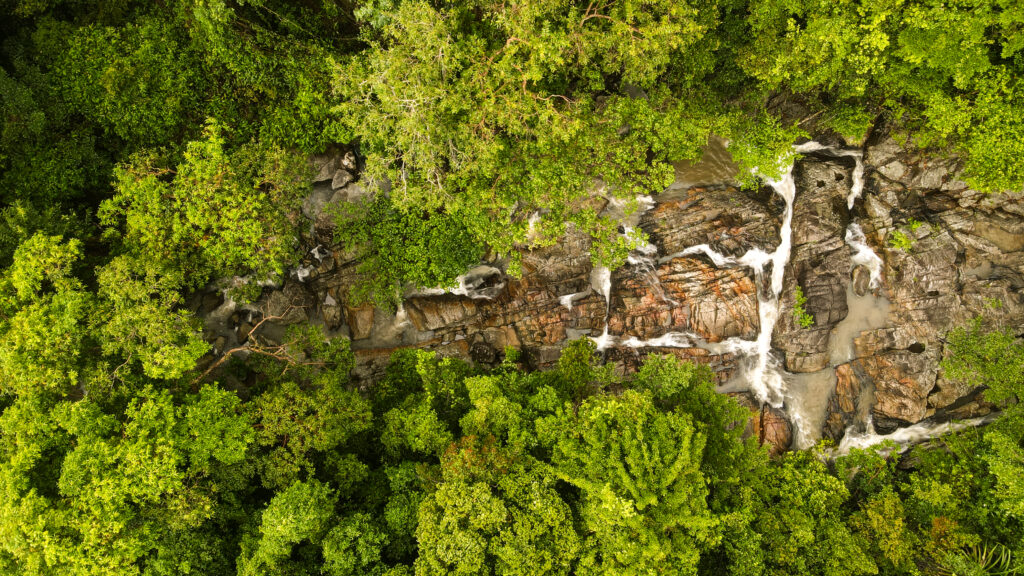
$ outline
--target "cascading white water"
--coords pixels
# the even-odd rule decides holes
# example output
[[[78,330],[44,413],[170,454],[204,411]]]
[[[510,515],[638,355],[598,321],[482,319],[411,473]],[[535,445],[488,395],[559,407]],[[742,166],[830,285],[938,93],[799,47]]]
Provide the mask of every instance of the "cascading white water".
[[[527,240],[531,242],[535,241],[539,233],[537,227],[542,218],[540,212],[533,212],[528,218],[527,222],[528,226],[527,231]]]
[[[836,456],[849,453],[852,448],[864,448],[887,441],[892,441],[902,447],[908,446],[946,433],[980,425],[991,421],[995,416],[989,415],[961,421],[953,421],[940,423],[930,422],[922,422],[906,427],[897,429],[890,434],[882,435],[875,431],[871,417],[867,419],[866,430],[860,432],[851,427],[846,432],[838,447],[834,450],[832,455]]]
[[[640,195],[635,198],[636,208],[629,212],[631,205],[622,199],[613,197],[609,199],[609,203],[606,209],[607,214],[612,218],[619,221],[623,228],[623,236],[631,237],[643,214],[655,206],[655,200],[649,195]],[[591,269],[591,286],[592,290],[604,296],[606,302],[603,333],[598,337],[593,339],[598,351],[603,351],[616,340],[613,336],[609,334],[608,323],[611,311],[611,270],[607,267],[602,266]],[[657,252],[657,248],[648,242],[636,250],[636,254],[631,253],[628,258],[628,263],[650,266],[653,264],[653,257]],[[560,298],[560,302],[571,310],[572,302],[574,295],[568,295]]]
[[[853,266],[864,265],[870,272],[870,287],[877,290],[881,284],[881,276],[883,264],[881,258],[867,245],[865,235],[857,222],[851,222],[846,231],[845,238],[846,243],[853,249],[852,262]],[[855,165],[852,175],[852,182],[850,191],[847,197],[848,210],[852,211],[858,198],[862,195],[865,186],[863,154],[860,150],[840,150],[829,148],[822,151],[828,154],[839,157],[852,157],[855,161]]]
[[[670,332],[656,338],[643,340],[632,337],[621,342],[624,346],[632,348],[658,347],[665,348],[689,348],[694,347],[697,340],[693,335],[681,332]]]
[[[559,300],[560,304],[565,307],[571,311],[573,307],[573,303],[577,300],[585,297],[591,293],[592,289],[581,292],[568,294],[560,297]]]
[[[779,301],[784,282],[785,268],[788,263],[792,247],[793,202],[797,193],[791,163],[778,179],[764,179],[766,183],[785,201],[785,208],[780,229],[780,242],[772,253],[754,247],[738,258],[723,255],[706,244],[695,245],[660,259],[663,263],[674,258],[703,254],[718,268],[742,266],[752,269],[758,286],[765,284],[765,265],[772,265],[767,290],[758,290],[759,333],[754,342],[734,337],[718,343],[708,343],[688,333],[674,332],[645,341],[632,338],[622,343],[631,347],[685,347],[696,346],[717,354],[730,353],[746,357],[746,363],[736,375],[759,401],[780,407],[785,404],[795,427],[798,444],[805,445],[817,434],[806,428],[820,426],[819,412],[823,413],[824,405],[819,401],[807,402],[805,398],[794,398],[790,388],[807,390],[821,388],[821,382],[834,378],[831,368],[816,375],[792,375],[785,373],[771,353],[771,337],[780,314]],[[864,169],[862,153],[858,150],[836,150],[812,141],[794,147],[794,153],[820,152],[837,157],[852,157],[855,161],[851,189],[846,198],[850,210],[864,190]],[[846,240],[853,250],[853,265],[866,265],[871,273],[872,289],[880,286],[882,262],[868,246],[860,228],[854,222],[847,231]]]
[[[759,401],[778,407],[785,405],[795,428],[795,437],[800,448],[810,445],[818,432],[804,428],[821,426],[823,403],[793,397],[793,393],[811,387],[819,388],[822,381],[835,382],[832,367],[815,374],[792,375],[785,372],[771,353],[771,337],[780,314],[779,301],[792,246],[793,203],[797,192],[790,163],[778,179],[763,179],[785,202],[778,246],[772,252],[754,247],[738,258],[721,254],[706,244],[695,245],[656,260],[662,263],[681,257],[703,254],[718,268],[742,266],[753,270],[756,283],[763,288],[758,290],[759,330],[756,340],[746,340],[736,337],[712,344],[689,332],[670,332],[656,338],[641,340],[634,337],[621,341],[621,345],[632,348],[656,347],[667,348],[699,347],[714,354],[730,353],[745,357],[747,362],[738,371],[733,384],[743,382]],[[883,263],[870,247],[858,223],[852,222],[846,230],[845,239],[852,251],[851,259],[853,266],[864,266],[870,271],[870,285],[873,290],[880,288]],[[852,157],[855,162],[850,190],[846,198],[848,209],[852,211],[857,200],[863,193],[865,183],[862,151],[829,148],[813,141],[793,147],[796,154],[815,152],[837,157]],[[876,434],[868,418],[866,433],[848,432],[840,450],[890,439],[900,442],[915,441],[942,431],[942,425],[916,425],[886,436]],[[599,350],[604,350],[617,340],[608,333],[611,293],[611,274],[607,269],[595,268],[591,276],[592,289],[605,296],[606,310],[603,334],[595,340]],[[629,265],[653,268],[657,248],[649,244],[629,255]],[[873,325],[886,316],[887,302],[881,297],[866,295],[854,299],[870,299],[871,312],[869,324]],[[849,329],[842,329],[846,322],[837,327],[834,340],[851,340],[862,331],[856,329],[861,322],[854,319],[849,322]],[[646,196],[644,209],[634,213],[628,222],[619,212],[625,235],[630,234],[643,212],[654,204]],[[848,361],[853,348],[845,342],[836,342],[839,351],[832,360]],[[578,293],[561,297],[561,303],[571,310],[573,299],[587,293]],[[624,202],[612,200],[612,210],[621,210]],[[772,268],[766,284],[765,268],[770,262]],[[974,420],[962,425],[974,425]]]
[[[654,339],[642,340],[631,338],[622,343],[629,347],[700,347],[715,353],[734,353],[750,357],[751,361],[742,371],[742,378],[759,401],[779,407],[783,404],[785,385],[776,363],[771,357],[771,335],[778,318],[778,300],[782,289],[785,267],[789,259],[791,248],[793,205],[795,194],[795,183],[792,176],[793,165],[789,164],[778,180],[766,179],[766,183],[786,202],[778,247],[771,254],[758,248],[751,249],[738,259],[723,255],[705,244],[690,247],[678,253],[661,258],[660,263],[674,258],[701,253],[705,255],[718,267],[729,267],[740,265],[752,268],[759,285],[763,279],[764,267],[770,262],[773,267],[768,294],[758,290],[759,328],[758,337],[754,342],[732,337],[721,343],[708,343],[689,333],[671,332]],[[604,269],[594,269],[591,278],[594,290],[605,295],[607,307],[610,311],[610,274]],[[606,314],[605,328],[601,336],[594,339],[600,351],[616,340],[608,334]],[[794,147],[796,153],[807,152],[823,148],[816,141]],[[646,251],[653,255],[656,249]]]
[[[791,253],[793,205],[796,191],[791,162],[782,172],[778,180],[766,178],[765,182],[784,200],[785,206],[780,233],[780,242],[774,251],[767,252],[759,248],[750,249],[738,259],[721,254],[706,244],[691,246],[682,251],[662,258],[661,262],[684,256],[704,254],[718,267],[730,267],[741,265],[753,269],[757,284],[763,284],[764,267],[771,262],[772,269],[768,291],[758,290],[759,329],[758,338],[753,341],[731,338],[719,343],[704,342],[687,333],[673,332],[651,340],[643,341],[632,338],[623,343],[631,347],[657,346],[666,347],[688,347],[695,345],[715,353],[734,353],[749,357],[750,361],[740,372],[740,377],[759,401],[769,403],[775,407],[782,407],[784,399],[785,384],[776,361],[771,356],[771,337],[779,315],[779,297],[782,291],[785,269]],[[813,141],[793,147],[797,154],[824,149],[822,145]],[[610,339],[605,332],[601,339],[603,345],[608,346]]]
[[[478,265],[455,279],[455,286],[451,288],[432,288],[420,289],[407,293],[407,296],[436,296],[448,294],[467,297],[473,299],[482,299],[489,300],[494,298],[504,286],[504,280],[489,285],[488,281],[494,278],[502,276],[502,272],[493,266],[483,265]]]
[[[855,251],[851,258],[853,266],[863,265],[870,271],[870,288],[877,289],[880,287],[883,262],[879,256],[867,245],[865,236],[862,230],[858,224],[854,222],[849,225],[845,234],[845,242]]]
[[[770,292],[766,294],[758,289],[759,329],[753,361],[747,368],[745,376],[751,391],[759,401],[768,403],[775,407],[783,406],[786,385],[777,362],[771,355],[771,338],[779,316],[779,297],[782,291],[786,266],[791,255],[793,206],[796,190],[795,182],[792,174],[794,166],[792,162],[778,180],[764,179],[784,201],[785,207],[780,232],[780,243],[770,255],[759,249],[750,250],[739,259],[740,263],[754,269],[756,281],[761,284],[765,265],[770,261],[772,265]],[[809,142],[795,147],[797,154],[823,148],[816,142]]]
[[[736,264],[736,259],[721,254],[714,250],[708,244],[701,244],[686,248],[682,251],[668,255],[659,259],[660,264],[678,258],[698,254],[704,254],[719,268],[732,266]]]
[[[591,269],[591,286],[594,291],[604,296],[606,303],[604,321],[604,326],[602,335],[594,339],[598,351],[602,351],[608,347],[613,341],[613,337],[609,335],[608,326],[608,322],[610,315],[611,283],[611,270],[607,267],[602,266]]]
[[[753,269],[757,284],[763,284],[764,268],[770,262],[772,266],[769,291],[758,290],[759,333],[753,344],[737,339],[730,339],[713,347],[725,351],[750,355],[750,361],[740,374],[758,401],[768,403],[774,407],[782,407],[785,398],[786,384],[777,361],[771,356],[771,338],[779,316],[779,298],[783,288],[785,269],[791,255],[793,207],[796,191],[793,175],[794,163],[790,163],[778,179],[765,178],[765,182],[783,199],[785,206],[780,231],[780,242],[774,251],[770,253],[758,248],[749,250],[735,262]],[[692,247],[708,255],[717,266],[719,260],[728,265],[732,259],[718,254],[705,245]],[[814,141],[794,146],[794,151],[798,154],[824,149],[822,145]]]

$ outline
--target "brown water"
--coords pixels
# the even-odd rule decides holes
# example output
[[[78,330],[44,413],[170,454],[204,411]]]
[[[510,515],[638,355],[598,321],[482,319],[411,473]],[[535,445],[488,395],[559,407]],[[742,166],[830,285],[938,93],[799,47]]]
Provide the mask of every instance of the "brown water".
[[[665,201],[670,200],[689,188],[696,186],[713,186],[734,185],[738,184],[737,178],[738,168],[727,149],[727,141],[716,136],[711,136],[700,160],[696,162],[682,161],[674,164],[675,172],[675,181],[665,191],[658,195],[658,201]]]
[[[796,448],[807,448],[819,440],[826,416],[828,403],[836,384],[835,366],[854,360],[855,354],[854,340],[864,332],[885,327],[891,304],[883,297],[868,293],[862,296],[856,295],[848,284],[847,295],[848,314],[831,332],[829,341],[830,349],[830,366],[818,372],[802,374],[786,374],[786,407],[798,431],[793,441]],[[866,396],[859,404],[865,412],[859,415],[865,422],[867,415],[866,409],[873,403],[872,390],[865,389]]]

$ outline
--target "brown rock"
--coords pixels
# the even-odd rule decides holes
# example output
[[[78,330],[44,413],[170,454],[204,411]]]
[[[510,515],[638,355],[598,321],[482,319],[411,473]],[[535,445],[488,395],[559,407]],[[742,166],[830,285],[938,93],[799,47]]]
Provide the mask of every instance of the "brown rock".
[[[767,404],[758,404],[749,392],[729,394],[742,406],[750,410],[751,415],[744,436],[757,438],[760,445],[768,445],[771,456],[778,456],[787,451],[792,443],[792,426],[782,411]]]
[[[835,367],[836,385],[834,392],[829,400],[823,433],[824,437],[829,438],[838,443],[845,434],[846,430],[857,421],[862,407],[861,402],[865,388],[862,383],[867,377],[855,375],[853,364],[847,363]]]
[[[352,340],[360,340],[368,338],[371,334],[374,322],[374,306],[367,304],[357,307],[345,306],[345,314],[350,331]]]
[[[476,313],[475,301],[467,298],[449,295],[441,296],[417,297],[408,299],[405,304],[406,311],[417,330],[434,330],[444,327],[462,323]]]
[[[876,294],[889,300],[883,328],[867,328],[856,337],[852,353],[835,356],[836,385],[826,413],[824,435],[836,439],[870,412],[880,432],[927,418],[985,411],[974,391],[942,378],[937,367],[944,353],[944,334],[981,313],[1006,326],[1024,326],[1024,194],[985,195],[966,187],[956,158],[937,161],[902,143],[874,136],[865,150],[866,187],[851,212],[845,202],[852,183],[853,159],[811,155],[800,161],[793,172],[798,189],[793,221],[793,247],[781,297],[780,315],[772,337],[773,351],[793,373],[828,371],[837,345],[837,326],[859,309],[847,307],[847,288],[861,296],[870,291],[867,269],[853,266],[844,238],[847,225],[855,218],[884,263],[883,283]],[[709,365],[722,383],[735,372],[737,360],[732,354],[715,355],[699,348],[625,347],[625,339],[649,340],[672,332],[692,333],[714,343],[732,337],[755,339],[759,329],[757,283],[749,268],[718,268],[705,255],[678,256],[682,250],[701,243],[734,258],[755,247],[771,252],[778,244],[783,203],[769,189],[739,190],[731,181],[707,182],[708,173],[680,166],[680,178],[638,222],[659,252],[650,261],[625,265],[613,273],[610,299],[592,289],[590,238],[572,227],[551,246],[523,252],[521,278],[506,279],[501,262],[473,288],[476,298],[452,295],[412,296],[405,301],[408,323],[369,307],[353,308],[327,304],[326,293],[341,301],[357,279],[358,254],[330,246],[333,258],[318,261],[306,284],[288,282],[283,290],[269,290],[256,307],[282,311],[300,304],[287,321],[304,321],[307,311],[319,310],[328,328],[347,321],[357,352],[356,379],[372,379],[381,374],[393,345],[416,346],[463,358],[491,362],[509,345],[522,349],[524,365],[544,370],[556,363],[562,347],[571,339],[602,334],[606,326],[613,339],[604,356],[625,374],[637,370],[648,353],[659,353]],[[334,154],[317,160],[324,175],[302,209],[316,223],[313,241],[329,246],[333,232],[322,221],[328,203],[359,201],[378,187],[352,182],[332,191],[329,182],[340,169],[354,175],[357,159]],[[791,443],[792,430],[779,411],[753,405],[751,433],[779,450]],[[808,329],[797,326],[792,315],[795,287],[801,287],[816,325]],[[912,232],[915,240],[910,251],[894,250],[886,241],[896,227],[909,233],[911,218],[924,224]],[[587,204],[600,212],[606,200],[594,197]],[[200,297],[189,303],[199,310]]]

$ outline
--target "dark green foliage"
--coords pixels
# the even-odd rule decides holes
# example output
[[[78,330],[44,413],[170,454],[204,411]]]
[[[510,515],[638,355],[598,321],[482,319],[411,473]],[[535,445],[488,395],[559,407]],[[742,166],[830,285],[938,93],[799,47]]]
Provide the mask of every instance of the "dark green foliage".
[[[152,259],[154,265],[180,274],[184,287],[197,288],[211,278],[226,274],[251,272],[258,278],[283,272],[283,267],[293,256],[294,231],[288,217],[308,188],[308,170],[304,161],[280,149],[263,150],[254,145],[246,145],[229,154],[220,126],[211,120],[205,129],[202,140],[188,143],[183,162],[173,169],[155,155],[138,156],[127,165],[116,168],[115,197],[101,205],[100,220],[108,226],[124,225],[121,240],[127,252],[139,259]]]
[[[987,428],[949,435],[900,459],[876,450],[857,451],[828,465],[816,451],[773,460],[744,433],[747,411],[714,390],[710,369],[652,355],[628,378],[601,364],[589,339],[570,343],[551,372],[524,372],[514,350],[493,370],[419,350],[398,350],[382,380],[357,389],[348,377],[356,362],[347,342],[309,324],[293,327],[279,344],[252,343],[216,360],[198,319],[185,307],[188,293],[224,276],[250,279],[245,297],[298,260],[299,237],[311,232],[299,209],[311,179],[308,154],[353,149],[368,199],[339,214],[337,238],[359,262],[358,298],[388,307],[410,288],[445,287],[484,257],[508,257],[514,274],[523,248],[553,245],[571,225],[591,237],[594,262],[615,267],[644,239],[599,214],[605,199],[635,207],[635,195],[660,192],[673,177],[673,161],[697,158],[711,133],[728,139],[745,184],[776,175],[812,122],[858,143],[874,126],[925,147],[962,154],[971,183],[984,191],[1024,187],[1024,13],[1018,0],[827,2],[630,0],[608,3],[381,0],[358,3],[269,0],[0,0],[0,574],[94,576],[325,574],[337,576],[683,574],[976,574],[1024,571],[1024,353],[1017,334],[978,322],[948,335],[944,377],[980,389],[1004,414]],[[893,245],[908,250],[912,241],[897,229]]]
[[[349,213],[338,215],[338,239],[351,249],[361,251],[364,260],[358,269],[363,278],[354,295],[358,301],[371,301],[388,308],[394,308],[405,287],[453,287],[455,278],[479,262],[484,253],[483,244],[476,242],[463,223],[446,213],[412,209],[402,210],[395,207],[389,198],[380,196],[365,205],[345,207]]]
[[[64,36],[59,58],[53,65],[53,76],[60,94],[78,113],[127,142],[142,145],[159,145],[176,140],[187,130],[192,131],[200,119],[193,116],[200,107],[199,99],[208,79],[189,46],[185,30],[165,18],[149,17],[119,27],[91,25],[75,28],[54,24],[54,29],[43,28],[39,33]]]

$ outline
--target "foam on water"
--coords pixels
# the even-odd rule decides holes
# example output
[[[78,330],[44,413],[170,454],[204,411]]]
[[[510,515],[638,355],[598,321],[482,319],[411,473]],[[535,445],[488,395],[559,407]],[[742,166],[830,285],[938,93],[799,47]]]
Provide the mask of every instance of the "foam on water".
[[[681,251],[665,256],[658,261],[662,263],[678,258],[699,254],[704,254],[718,267],[728,267],[737,264],[735,259],[721,254],[713,249],[708,244],[702,244],[689,247]]]
[[[600,337],[591,339],[595,342],[597,351],[601,351],[605,350],[608,346],[612,344],[615,340],[613,336],[609,335],[607,324],[607,321]]]
[[[635,336],[621,342],[622,345],[632,348],[661,347],[666,348],[690,348],[695,346],[695,337],[690,334],[682,332],[669,332],[659,337],[645,340],[639,340]]]
[[[849,225],[845,234],[845,240],[850,247],[854,252],[851,258],[853,266],[862,265],[867,267],[870,273],[870,288],[875,289],[880,288],[883,263],[882,259],[866,244],[866,237],[858,223],[853,222]]]
[[[946,433],[984,424],[992,420],[993,416],[989,415],[961,421],[954,421],[938,423],[925,421],[907,427],[899,428],[890,434],[882,435],[877,433],[869,417],[865,431],[859,431],[852,427],[848,429],[838,447],[833,451],[833,455],[847,454],[852,448],[866,448],[887,441],[892,441],[902,447],[901,451],[910,445],[940,436]]]
[[[848,316],[830,334],[830,365],[822,371],[806,374],[786,373],[772,354],[771,337],[780,315],[779,301],[792,248],[793,207],[796,191],[792,163],[782,169],[778,179],[762,178],[785,203],[777,248],[771,251],[753,247],[739,257],[725,256],[704,243],[656,259],[657,248],[648,244],[630,254],[627,263],[653,271],[655,261],[663,263],[676,258],[704,255],[718,268],[743,266],[752,270],[759,289],[757,293],[759,328],[756,339],[729,338],[721,342],[709,342],[690,332],[670,332],[658,337],[643,340],[633,337],[618,342],[628,348],[683,348],[698,347],[714,354],[733,354],[740,356],[735,377],[724,387],[733,390],[750,390],[758,401],[785,408],[794,426],[794,443],[797,448],[808,448],[819,438],[827,411],[827,401],[835,385],[835,367],[854,358],[853,340],[862,332],[885,326],[890,304],[885,298],[871,294],[857,296],[848,284],[847,291]],[[955,424],[922,423],[885,435],[877,434],[867,416],[867,430],[859,432],[852,426],[837,451],[844,453],[850,449],[888,440],[903,444],[931,437],[950,430],[979,424],[982,418]],[[851,260],[854,267],[863,265],[869,270],[871,289],[876,290],[881,287],[883,261],[870,247],[860,226],[854,221],[846,230],[845,240],[852,250]],[[794,154],[817,152],[836,157],[852,157],[855,162],[850,190],[846,198],[848,209],[852,210],[865,187],[863,155],[862,151],[830,148],[813,141],[794,146]],[[601,336],[593,338],[599,350],[604,350],[618,340],[608,333],[611,293],[611,272],[599,267],[591,272],[591,288],[605,297],[606,306],[605,325]],[[626,215],[627,201],[610,199],[608,213],[620,220],[626,235],[631,235],[642,213],[654,205],[649,196],[636,199],[643,208]],[[570,310],[578,293],[561,297],[560,302]],[[866,408],[872,402],[866,397],[862,402]],[[765,269],[770,264],[770,275]]]
[[[611,197],[605,211],[608,216],[620,222],[625,237],[633,236],[643,214],[655,206],[655,200],[650,195],[639,195],[631,202],[622,198]],[[616,340],[608,331],[608,322],[610,317],[611,283],[611,270],[607,267],[602,266],[591,269],[591,290],[605,296],[606,310],[602,335],[593,339],[599,351],[604,350]],[[658,283],[657,277],[653,272],[654,257],[657,253],[657,247],[648,242],[632,252],[627,258],[627,263],[645,268],[654,283]],[[560,297],[560,303],[571,310],[574,294]]]
[[[793,174],[793,163],[781,169],[782,175],[777,179],[765,178],[765,182],[783,199],[785,206],[780,232],[780,242],[773,252],[767,252],[759,248],[752,248],[738,259],[721,254],[706,244],[695,245],[661,259],[662,263],[675,258],[701,254],[706,255],[718,268],[740,265],[753,269],[757,284],[763,284],[765,265],[772,263],[769,291],[758,290],[759,332],[755,341],[732,338],[720,343],[697,343],[700,347],[715,353],[733,353],[751,357],[750,361],[741,366],[737,376],[745,382],[758,401],[768,403],[775,407],[782,407],[784,400],[785,384],[777,362],[771,355],[771,337],[779,315],[779,296],[782,290],[785,271],[791,253],[793,206],[796,190]],[[798,154],[824,149],[822,145],[814,141],[794,146],[794,152]],[[685,339],[673,340],[671,333],[660,338],[681,342]],[[640,346],[644,341],[634,341],[631,345]]]

